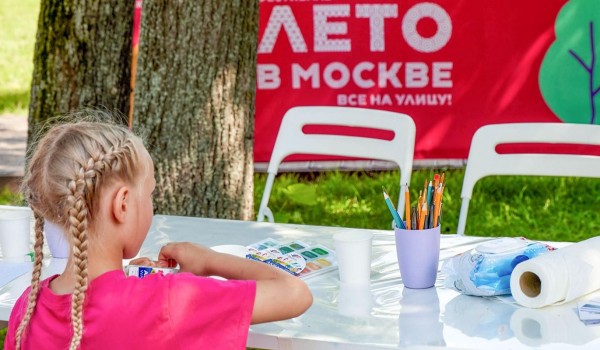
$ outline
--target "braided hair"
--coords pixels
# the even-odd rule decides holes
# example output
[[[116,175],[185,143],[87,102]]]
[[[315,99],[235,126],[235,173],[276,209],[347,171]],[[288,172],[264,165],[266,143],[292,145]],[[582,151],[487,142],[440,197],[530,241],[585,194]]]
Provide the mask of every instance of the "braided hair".
[[[71,243],[76,283],[71,302],[71,318],[73,333],[70,349],[74,350],[79,347],[83,333],[83,309],[88,283],[88,229],[94,220],[97,201],[104,185],[116,179],[132,182],[139,174],[141,140],[124,127],[102,122],[80,122],[63,124],[50,129],[39,142],[30,160],[23,182],[23,191],[26,199],[34,214],[35,222],[34,266],[32,276],[31,288],[25,314],[16,331],[16,349],[20,349],[21,343],[36,306],[39,293],[42,262],[43,228],[45,219],[56,223],[64,229]]]

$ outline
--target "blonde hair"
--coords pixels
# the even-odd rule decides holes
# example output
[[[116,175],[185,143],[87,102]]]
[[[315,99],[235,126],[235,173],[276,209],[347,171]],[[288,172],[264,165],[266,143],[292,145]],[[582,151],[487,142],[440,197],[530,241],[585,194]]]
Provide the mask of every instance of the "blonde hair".
[[[43,252],[43,228],[45,219],[53,222],[64,228],[70,239],[75,268],[76,284],[72,297],[71,314],[73,333],[70,349],[77,349],[81,342],[83,331],[83,306],[88,283],[87,265],[88,227],[94,222],[98,196],[103,186],[117,179],[129,182],[133,182],[139,174],[141,140],[125,127],[103,122],[80,122],[58,125],[49,130],[39,142],[29,162],[23,183],[23,190],[25,197],[34,213],[35,223],[34,265],[30,292],[26,312],[16,332],[16,348],[19,349],[25,331],[35,309],[39,292]]]

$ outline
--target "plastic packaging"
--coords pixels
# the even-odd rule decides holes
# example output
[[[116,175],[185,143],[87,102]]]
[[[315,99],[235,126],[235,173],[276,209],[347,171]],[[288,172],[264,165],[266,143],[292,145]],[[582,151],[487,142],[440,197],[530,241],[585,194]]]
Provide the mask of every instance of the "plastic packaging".
[[[479,296],[488,296],[510,294],[510,279],[512,271],[520,263],[555,249],[547,245],[521,238],[502,238],[480,244],[475,249],[458,255],[445,262],[442,268],[442,273],[446,275],[444,286],[458,291],[463,294]]]
[[[133,276],[143,278],[147,275],[157,273],[162,274],[166,274],[177,273],[180,269],[172,268],[167,268],[155,267],[136,265],[127,265],[125,269],[127,276]]]

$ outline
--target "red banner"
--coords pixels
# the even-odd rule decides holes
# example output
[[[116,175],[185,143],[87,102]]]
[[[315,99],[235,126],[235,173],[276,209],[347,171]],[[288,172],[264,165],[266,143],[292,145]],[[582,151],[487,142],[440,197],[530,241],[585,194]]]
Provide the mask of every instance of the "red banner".
[[[552,104],[563,106],[568,102],[560,101],[562,80],[553,80],[553,74],[564,70],[585,73],[572,54],[548,56],[558,42],[554,29],[562,30],[558,23],[573,24],[569,34],[593,38],[592,19],[588,21],[585,16],[598,16],[600,8],[594,0],[541,0],[515,1],[502,0],[367,1],[303,1],[260,1],[260,16],[257,77],[255,138],[255,162],[268,162],[283,115],[293,106],[320,105],[352,106],[395,111],[408,114],[414,119],[417,129],[415,159],[466,159],[473,133],[485,124],[513,122],[570,122],[589,123],[591,106],[592,123],[599,123],[594,118],[594,98],[600,99],[592,87],[588,96],[573,104],[570,112],[563,112]],[[590,62],[589,38],[581,41],[581,61]],[[318,157],[296,157],[295,160],[312,160]],[[596,30],[596,38],[600,38],[600,21]],[[586,14],[590,6],[596,10],[594,14]],[[597,81],[600,82],[600,69],[596,69]]]

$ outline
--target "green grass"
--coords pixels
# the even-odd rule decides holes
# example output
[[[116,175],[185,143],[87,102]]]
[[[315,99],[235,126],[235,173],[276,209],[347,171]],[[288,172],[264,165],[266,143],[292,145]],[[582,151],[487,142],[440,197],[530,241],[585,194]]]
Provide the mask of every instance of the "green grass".
[[[4,349],[4,341],[6,336],[7,328],[3,328],[5,329],[0,329],[0,349]]]
[[[470,205],[466,229],[466,235],[493,236],[523,236],[535,240],[576,241],[595,236],[600,228],[600,213],[597,209],[599,204],[600,182],[594,179],[510,176],[485,177],[476,184]],[[399,176],[398,172],[371,172],[351,173],[331,172],[311,175],[285,174],[278,176],[275,182],[269,204],[275,215],[275,222],[367,228],[390,229],[391,218],[381,194],[381,185],[385,186],[391,198],[397,202]],[[460,193],[464,174],[462,169],[446,170],[446,187],[443,202],[442,232],[455,234],[461,203]],[[413,204],[417,194],[417,187],[422,187],[425,178],[433,178],[434,170],[419,170],[412,173],[411,197]],[[266,176],[258,173],[255,178],[255,210],[258,210]]]
[[[40,0],[0,0],[0,21],[1,25],[0,34],[0,115],[9,113],[26,116],[28,107],[30,86],[33,69],[33,57],[37,24],[37,20],[40,4]]]
[[[0,205],[12,205],[21,206],[25,205],[22,195],[19,193],[15,193],[11,192],[9,188],[4,188],[4,189],[0,191]]]

